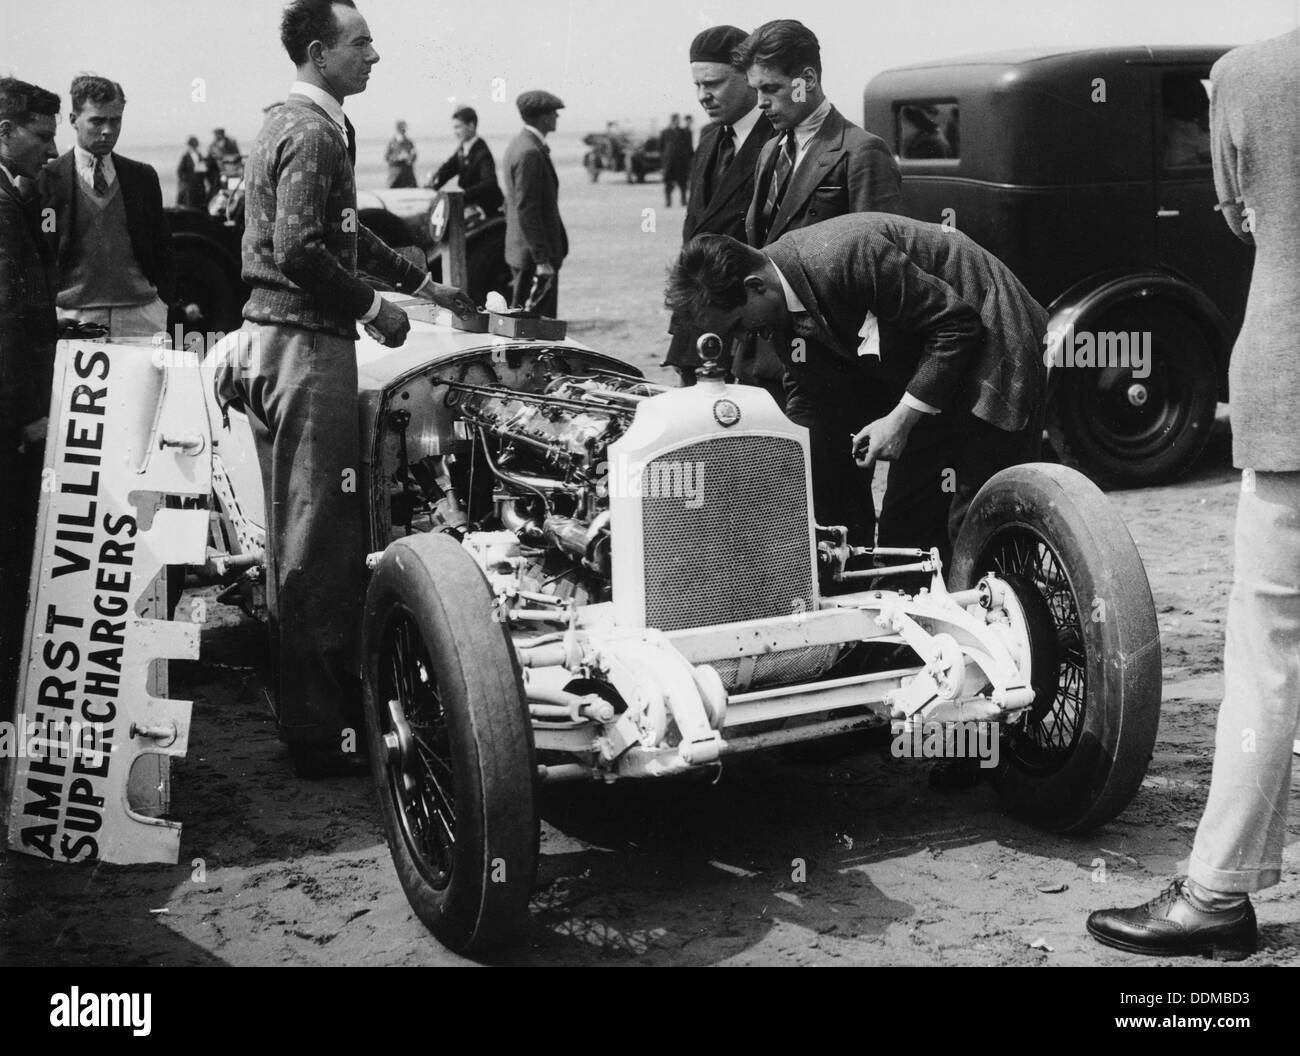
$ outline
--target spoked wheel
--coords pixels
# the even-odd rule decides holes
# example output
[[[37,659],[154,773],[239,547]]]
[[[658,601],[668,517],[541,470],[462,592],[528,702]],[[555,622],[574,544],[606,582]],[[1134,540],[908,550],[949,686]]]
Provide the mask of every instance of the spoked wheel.
[[[1084,832],[1114,817],[1128,804],[1142,782],[1154,743],[1160,711],[1161,661],[1157,622],[1145,570],[1123,522],[1103,494],[1081,474],[1064,466],[1032,464],[1009,468],[994,476],[978,493],[956,542],[951,580],[953,590],[973,586],[985,572],[1002,573],[1021,604],[1029,631],[1035,702],[1019,720],[1002,727],[999,764],[993,779],[1010,810],[1054,832]]]
[[[479,568],[457,543],[446,537],[425,535],[403,539],[387,548],[376,569],[367,594],[364,635],[367,731],[389,844],[398,875],[412,908],[441,942],[458,953],[480,953],[511,940],[523,922],[536,871],[538,826],[534,797],[535,762],[532,738],[517,660],[501,625],[492,619],[490,594]]]

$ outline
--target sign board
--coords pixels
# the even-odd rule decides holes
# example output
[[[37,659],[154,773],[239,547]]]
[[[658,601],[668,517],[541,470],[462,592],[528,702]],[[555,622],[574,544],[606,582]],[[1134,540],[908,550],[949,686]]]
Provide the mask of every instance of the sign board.
[[[3,748],[5,829],[9,848],[53,861],[177,862],[180,824],[159,816],[169,776],[168,760],[186,753],[191,703],[165,698],[167,658],[198,658],[199,626],[152,618],[165,615],[164,566],[202,562],[206,551],[211,454],[199,372],[191,357],[145,346],[76,341],[58,347],[16,712]]]

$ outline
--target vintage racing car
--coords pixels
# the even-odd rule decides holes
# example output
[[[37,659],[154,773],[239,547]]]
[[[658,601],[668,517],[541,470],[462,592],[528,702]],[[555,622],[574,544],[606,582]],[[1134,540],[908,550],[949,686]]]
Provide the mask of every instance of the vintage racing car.
[[[763,389],[730,385],[706,367],[697,386],[670,390],[646,382],[636,368],[573,340],[507,337],[456,329],[441,309],[397,297],[413,319],[410,338],[399,350],[359,342],[360,487],[364,489],[370,577],[356,662],[364,679],[367,737],[391,851],[402,886],[418,916],[450,949],[474,953],[511,940],[527,910],[538,858],[540,787],[554,781],[603,783],[716,771],[727,757],[891,724],[902,734],[935,724],[993,723],[1002,747],[993,779],[1009,810],[1053,831],[1079,833],[1115,817],[1137,791],[1151,755],[1161,705],[1161,646],[1147,577],[1127,530],[1100,490],[1070,468],[1036,463],[1005,470],[979,492],[947,570],[934,552],[850,549],[841,529],[812,521],[807,432],[784,417]],[[233,336],[205,360],[216,529],[208,565],[254,603],[264,544],[262,488],[247,420],[212,397],[214,364],[236,351]]]

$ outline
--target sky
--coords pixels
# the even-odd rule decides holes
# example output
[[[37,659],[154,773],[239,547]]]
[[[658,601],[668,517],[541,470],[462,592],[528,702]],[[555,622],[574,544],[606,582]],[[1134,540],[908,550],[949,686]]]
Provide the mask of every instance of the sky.
[[[446,132],[450,111],[462,103],[477,107],[483,132],[499,137],[519,124],[512,100],[523,90],[543,87],[562,96],[561,131],[592,131],[615,119],[637,129],[662,125],[669,111],[693,112],[702,121],[690,81],[687,51],[692,36],[706,26],[729,22],[750,30],[766,19],[795,16],[821,38],[826,92],[850,117],[860,120],[861,91],[872,75],[891,66],[975,52],[1019,47],[1202,43],[1234,45],[1273,36],[1300,25],[1300,0],[895,0],[801,0],[796,4],[766,0],[660,0],[640,7],[616,0],[357,0],[382,58],[365,93],[348,99],[347,108],[363,139],[387,136],[396,118],[405,118],[417,138]],[[123,145],[180,143],[192,132],[206,143],[214,126],[223,125],[238,138],[253,138],[264,106],[284,96],[294,72],[278,41],[279,1],[270,0],[0,0],[0,70],[65,95],[73,74],[92,71],[122,82],[128,100]],[[72,142],[64,125],[61,148]]]

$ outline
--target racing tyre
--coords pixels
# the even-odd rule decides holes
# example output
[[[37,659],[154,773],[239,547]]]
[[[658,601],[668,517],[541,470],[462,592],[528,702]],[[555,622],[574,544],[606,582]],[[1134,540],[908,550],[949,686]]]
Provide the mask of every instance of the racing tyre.
[[[241,292],[237,281],[219,261],[204,253],[202,247],[187,245],[175,251],[176,289],[176,301],[197,317],[182,319],[183,330],[201,333],[228,332],[239,329],[242,324],[240,316],[242,305]]]
[[[1117,487],[1141,487],[1167,483],[1184,474],[1199,458],[1211,436],[1218,395],[1218,370],[1213,352],[1203,332],[1188,316],[1168,305],[1121,305],[1102,316],[1093,327],[1096,331],[1151,335],[1149,373],[1122,366],[1061,368],[1054,419],[1049,428],[1050,438],[1069,464],[1077,466],[1102,485]]]
[[[489,292],[498,292],[509,301],[513,291],[513,283],[511,270],[505,259],[505,228],[503,223],[469,242],[467,249],[468,292],[476,305],[483,305]]]
[[[1014,813],[1048,830],[1081,834],[1115,817],[1130,801],[1144,778],[1156,735],[1161,701],[1161,642],[1145,569],[1122,519],[1095,485],[1069,467],[1036,463],[1009,468],[992,477],[977,494],[956,542],[950,581],[952,590],[973,587],[985,572],[1001,573],[1020,598],[1029,628],[1036,700],[1021,720],[1001,728],[1000,758],[992,778],[1005,804]]]
[[[381,556],[367,592],[363,629],[366,726],[387,837],[398,876],[412,908],[439,941],[459,954],[479,954],[510,941],[524,922],[537,865],[539,826],[535,800],[535,755],[518,662],[502,625],[492,618],[492,599],[480,569],[458,543],[443,535],[417,535],[394,542]]]

